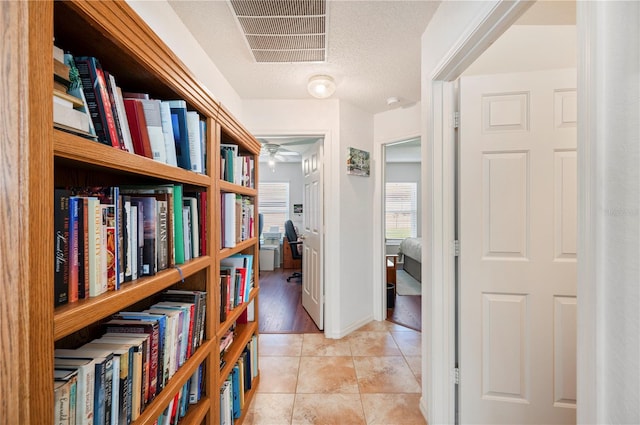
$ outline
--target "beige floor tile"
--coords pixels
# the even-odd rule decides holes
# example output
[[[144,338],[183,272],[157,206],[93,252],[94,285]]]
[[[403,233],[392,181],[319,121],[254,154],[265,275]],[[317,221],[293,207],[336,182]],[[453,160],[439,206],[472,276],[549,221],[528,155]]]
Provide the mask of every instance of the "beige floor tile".
[[[266,356],[267,357],[260,356],[260,383],[256,392],[263,393],[295,393],[298,378],[299,370],[300,357],[294,357],[282,356],[276,357]]]
[[[358,393],[358,385],[352,357],[348,356],[343,356],[339,357],[301,357],[298,382],[296,393]]]
[[[302,356],[351,356],[351,351],[349,341],[345,339],[331,339],[327,338],[322,334],[304,334],[302,346]]]
[[[359,388],[361,393],[420,393],[420,387],[413,373],[403,357],[397,357],[354,357],[354,361]]]
[[[421,355],[421,333],[415,331],[409,332],[402,331],[402,332],[393,331],[391,334],[399,348],[405,356],[417,356]]]
[[[420,386],[422,383],[421,356],[405,356],[405,359],[410,368],[419,384]]]
[[[303,335],[301,334],[261,334],[259,338],[259,352],[261,356],[298,356],[301,354]]]
[[[420,394],[362,394],[361,396],[366,419],[368,425],[426,425],[426,422],[419,408]]]
[[[400,356],[402,354],[390,333],[386,332],[364,331],[356,331],[345,338],[350,342],[352,356]]]
[[[378,332],[387,332],[395,329],[395,328],[400,326],[393,323],[385,320],[386,321],[372,321],[368,323],[355,331],[358,332],[367,331]]]
[[[290,423],[292,415],[295,396],[294,394],[272,394],[256,393],[249,408],[243,424],[248,425],[281,425]]]
[[[341,424],[356,425],[366,423],[361,401],[359,394],[297,394],[294,403],[292,424],[299,425],[315,424],[320,425],[337,425]]]

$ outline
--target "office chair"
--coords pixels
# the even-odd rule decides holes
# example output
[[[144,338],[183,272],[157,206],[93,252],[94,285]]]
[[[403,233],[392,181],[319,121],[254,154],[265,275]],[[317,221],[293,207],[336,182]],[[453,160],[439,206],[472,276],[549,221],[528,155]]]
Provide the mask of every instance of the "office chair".
[[[302,259],[302,253],[299,246],[303,243],[298,239],[298,235],[293,224],[291,220],[287,220],[285,223],[285,235],[289,244],[291,252],[292,258],[295,260]],[[288,283],[292,278],[294,278],[302,280],[302,272],[295,272],[287,278]]]

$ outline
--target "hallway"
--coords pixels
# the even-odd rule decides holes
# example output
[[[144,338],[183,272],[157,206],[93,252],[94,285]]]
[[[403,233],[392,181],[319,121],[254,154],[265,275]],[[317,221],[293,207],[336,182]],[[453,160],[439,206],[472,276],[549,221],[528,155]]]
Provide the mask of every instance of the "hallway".
[[[327,339],[321,333],[291,334],[261,334],[259,347],[260,359],[260,383],[244,423],[252,425],[319,424],[374,424],[419,425],[426,423],[419,409],[421,381],[420,350],[421,333],[386,321],[371,323],[340,340]]]

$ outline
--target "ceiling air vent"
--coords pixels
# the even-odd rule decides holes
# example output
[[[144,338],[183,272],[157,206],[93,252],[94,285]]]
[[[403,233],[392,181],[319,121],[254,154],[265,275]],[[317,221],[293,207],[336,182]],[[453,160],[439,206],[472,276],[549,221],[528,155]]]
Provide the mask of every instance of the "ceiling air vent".
[[[230,0],[231,8],[238,22],[256,62],[263,63],[321,62],[326,60],[326,0]]]

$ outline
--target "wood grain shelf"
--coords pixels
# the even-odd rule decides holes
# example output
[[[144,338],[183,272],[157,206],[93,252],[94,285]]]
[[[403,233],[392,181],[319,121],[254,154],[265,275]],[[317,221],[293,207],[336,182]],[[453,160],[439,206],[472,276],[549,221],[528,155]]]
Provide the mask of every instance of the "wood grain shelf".
[[[80,0],[44,0],[37,2],[0,2],[0,14],[6,35],[16,43],[6,43],[0,48],[11,67],[0,79],[10,90],[0,103],[7,120],[5,163],[0,179],[6,187],[20,187],[19,191],[6,191],[2,228],[11,247],[3,252],[9,281],[2,293],[10,319],[2,324],[2,342],[6,349],[1,359],[8,365],[3,384],[20,382],[7,399],[12,408],[3,413],[7,422],[28,425],[50,424],[54,422],[54,350],[56,346],[78,347],[94,337],[101,322],[117,312],[151,304],[169,287],[206,291],[205,340],[136,420],[135,425],[153,424],[199,367],[203,365],[203,397],[189,408],[180,423],[184,425],[216,425],[220,417],[219,391],[231,369],[219,370],[220,355],[219,351],[220,335],[253,304],[256,321],[238,327],[238,337],[224,357],[230,363],[235,363],[252,337],[258,334],[258,299],[259,295],[258,238],[251,238],[230,249],[218,249],[220,238],[220,195],[224,192],[249,196],[257,208],[258,190],[220,181],[220,143],[234,143],[242,154],[253,157],[257,182],[260,144],[215,98],[126,1],[114,0],[90,1]],[[145,185],[182,184],[184,193],[205,192],[206,212],[200,223],[205,223],[207,254],[171,269],[121,285],[121,289],[54,308],[54,187]],[[96,57],[123,91],[146,93],[152,98],[165,100],[180,99],[206,123],[206,175],[165,164],[54,128],[53,117],[53,42],[65,52]],[[236,307],[224,323],[219,323],[219,260],[239,252],[254,255],[254,284],[248,302]],[[246,401],[252,400],[258,380],[256,376],[254,387],[246,393]],[[248,410],[246,406],[236,425],[242,424]],[[254,221],[258,224],[258,212],[256,207]]]

